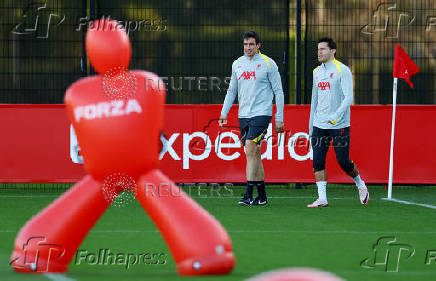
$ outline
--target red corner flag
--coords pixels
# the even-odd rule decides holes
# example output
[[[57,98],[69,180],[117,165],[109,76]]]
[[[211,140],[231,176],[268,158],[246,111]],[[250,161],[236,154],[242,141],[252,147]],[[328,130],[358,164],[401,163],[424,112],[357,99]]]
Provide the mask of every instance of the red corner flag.
[[[416,65],[410,58],[401,46],[397,44],[396,46],[395,53],[394,65],[393,76],[395,78],[400,78],[405,79],[405,80],[413,89],[413,85],[410,79],[410,77],[414,75],[421,70],[416,66]]]

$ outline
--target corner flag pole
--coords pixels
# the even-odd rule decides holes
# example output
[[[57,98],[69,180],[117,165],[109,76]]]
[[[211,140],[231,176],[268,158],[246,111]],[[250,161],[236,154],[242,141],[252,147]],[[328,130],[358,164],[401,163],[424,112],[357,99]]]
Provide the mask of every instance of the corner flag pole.
[[[395,125],[396,108],[397,90],[397,86],[398,78],[394,78],[393,87],[393,104],[392,121],[391,138],[390,153],[389,170],[388,191],[388,199],[392,199],[392,191],[393,171],[393,163],[394,145]]]
[[[400,45],[397,44],[395,50],[393,73],[394,82],[393,85],[393,103],[392,126],[391,137],[390,156],[389,169],[388,192],[388,199],[392,198],[393,167],[394,140],[395,124],[397,92],[397,88],[398,78],[405,79],[405,80],[413,90],[413,84],[410,80],[410,77],[416,74],[420,70],[416,65],[410,58]]]

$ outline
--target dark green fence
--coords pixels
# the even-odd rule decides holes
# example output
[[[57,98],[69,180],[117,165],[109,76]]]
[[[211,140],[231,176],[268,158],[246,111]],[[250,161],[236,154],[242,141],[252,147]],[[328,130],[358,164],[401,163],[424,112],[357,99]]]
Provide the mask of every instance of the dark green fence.
[[[86,59],[83,40],[87,23],[94,18],[109,17],[122,21],[128,29],[133,48],[131,68],[148,70],[156,73],[168,81],[167,103],[222,103],[227,85],[225,80],[230,74],[232,61],[242,55],[242,33],[253,28],[262,36],[262,52],[275,59],[282,77],[287,103],[310,103],[312,70],[318,63],[316,59],[316,40],[322,36],[332,36],[338,43],[337,58],[352,68],[355,87],[355,104],[383,104],[391,102],[392,84],[392,67],[395,44],[400,43],[415,61],[422,71],[413,78],[415,89],[411,91],[405,83],[399,83],[399,103],[424,104],[433,104],[436,98],[435,72],[436,62],[436,2],[432,0],[409,0],[387,1],[361,0],[333,1],[329,0],[259,1],[152,0],[148,1],[100,0],[35,0],[3,0],[0,4],[0,33],[2,38],[0,61],[0,103],[62,103],[65,89],[79,78],[92,73]]]
[[[356,104],[385,104],[392,103],[392,74],[395,45],[400,44],[420,68],[421,72],[412,78],[416,89],[411,90],[406,83],[400,82],[398,89],[398,102],[405,104],[434,104],[436,99],[436,0],[407,0],[385,1],[366,0],[350,1],[305,0],[303,4],[302,12],[304,40],[304,52],[303,60],[305,77],[304,84],[304,101],[309,102],[312,82],[311,70],[317,65],[317,38],[324,36],[333,37],[337,43],[337,59],[350,66],[353,73],[355,101]]]
[[[1,36],[2,38],[0,68],[0,103],[62,103],[66,87],[81,76],[80,59],[83,54],[83,33],[74,31],[77,20],[82,15],[82,6],[80,1],[31,1],[3,0],[0,5]]]
[[[133,53],[131,68],[148,70],[156,73],[168,81],[167,103],[219,103],[223,101],[227,86],[226,78],[230,76],[232,62],[243,54],[242,35],[247,30],[254,29],[260,34],[262,41],[262,52],[274,59],[278,65],[284,82],[285,92],[287,93],[287,75],[286,52],[288,48],[288,16],[287,1],[204,1],[200,0],[182,1],[167,0],[151,1],[90,1],[51,0],[47,1],[16,1],[9,0],[1,3],[3,44],[0,103],[61,103],[66,88],[79,77],[89,73],[86,60],[82,59],[84,30],[89,20],[102,17],[116,19],[124,23],[132,41]],[[39,18],[36,30],[32,31],[35,21]]]

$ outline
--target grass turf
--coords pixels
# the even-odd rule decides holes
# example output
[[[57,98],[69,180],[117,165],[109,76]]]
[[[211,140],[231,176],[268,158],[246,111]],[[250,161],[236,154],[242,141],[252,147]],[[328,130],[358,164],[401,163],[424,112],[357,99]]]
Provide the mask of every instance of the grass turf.
[[[436,210],[413,205],[406,205],[382,200],[386,195],[386,190],[379,186],[370,186],[371,198],[369,205],[363,206],[359,203],[357,192],[351,185],[330,186],[328,192],[330,207],[326,208],[311,209],[304,207],[315,198],[316,190],[314,184],[300,189],[272,186],[268,188],[269,206],[242,207],[236,204],[243,189],[235,186],[232,193],[218,195],[204,190],[199,195],[197,190],[191,193],[194,199],[218,219],[228,231],[232,241],[237,263],[231,275],[212,277],[181,277],[177,275],[175,265],[163,240],[151,221],[138,203],[134,202],[123,208],[110,207],[86,238],[80,249],[96,253],[101,249],[109,249],[113,253],[163,253],[166,264],[156,265],[135,264],[126,269],[125,265],[93,265],[82,262],[76,265],[73,259],[65,278],[76,280],[242,280],[265,271],[286,267],[313,267],[332,272],[347,280],[408,280],[436,280],[436,259],[430,259],[430,264],[426,265],[427,251],[434,250],[436,258]],[[37,188],[31,192],[0,188],[0,280],[49,280],[54,277],[42,275],[16,274],[8,265],[15,237],[21,226],[32,216],[56,198],[60,193],[39,192]],[[382,236],[394,236],[397,244],[404,244],[414,249],[414,256],[407,258],[408,251],[400,252],[399,272],[387,272],[384,265],[364,269],[360,264],[366,258],[374,256],[373,244]],[[436,187],[396,187],[393,194],[395,198],[421,203],[436,205]],[[390,254],[394,257],[396,245],[392,245]],[[395,266],[395,261],[390,257],[389,266]],[[385,253],[386,247],[377,250]]]

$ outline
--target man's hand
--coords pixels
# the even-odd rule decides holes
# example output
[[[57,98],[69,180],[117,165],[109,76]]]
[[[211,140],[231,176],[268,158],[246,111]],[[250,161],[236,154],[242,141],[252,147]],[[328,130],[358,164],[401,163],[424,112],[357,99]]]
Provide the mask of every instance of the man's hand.
[[[336,125],[337,121],[339,120],[337,119],[332,121],[330,120],[327,122],[332,125]]]
[[[223,128],[223,125],[227,124],[227,118],[223,116],[220,116],[219,120],[218,121],[220,127]]]
[[[327,122],[328,123],[332,125],[336,125],[339,120],[339,118],[335,112],[333,115],[332,113],[331,117],[330,115]]]
[[[275,121],[275,127],[274,125],[275,129],[274,127],[276,133],[280,133],[283,132],[284,128],[284,123],[279,121]]]

